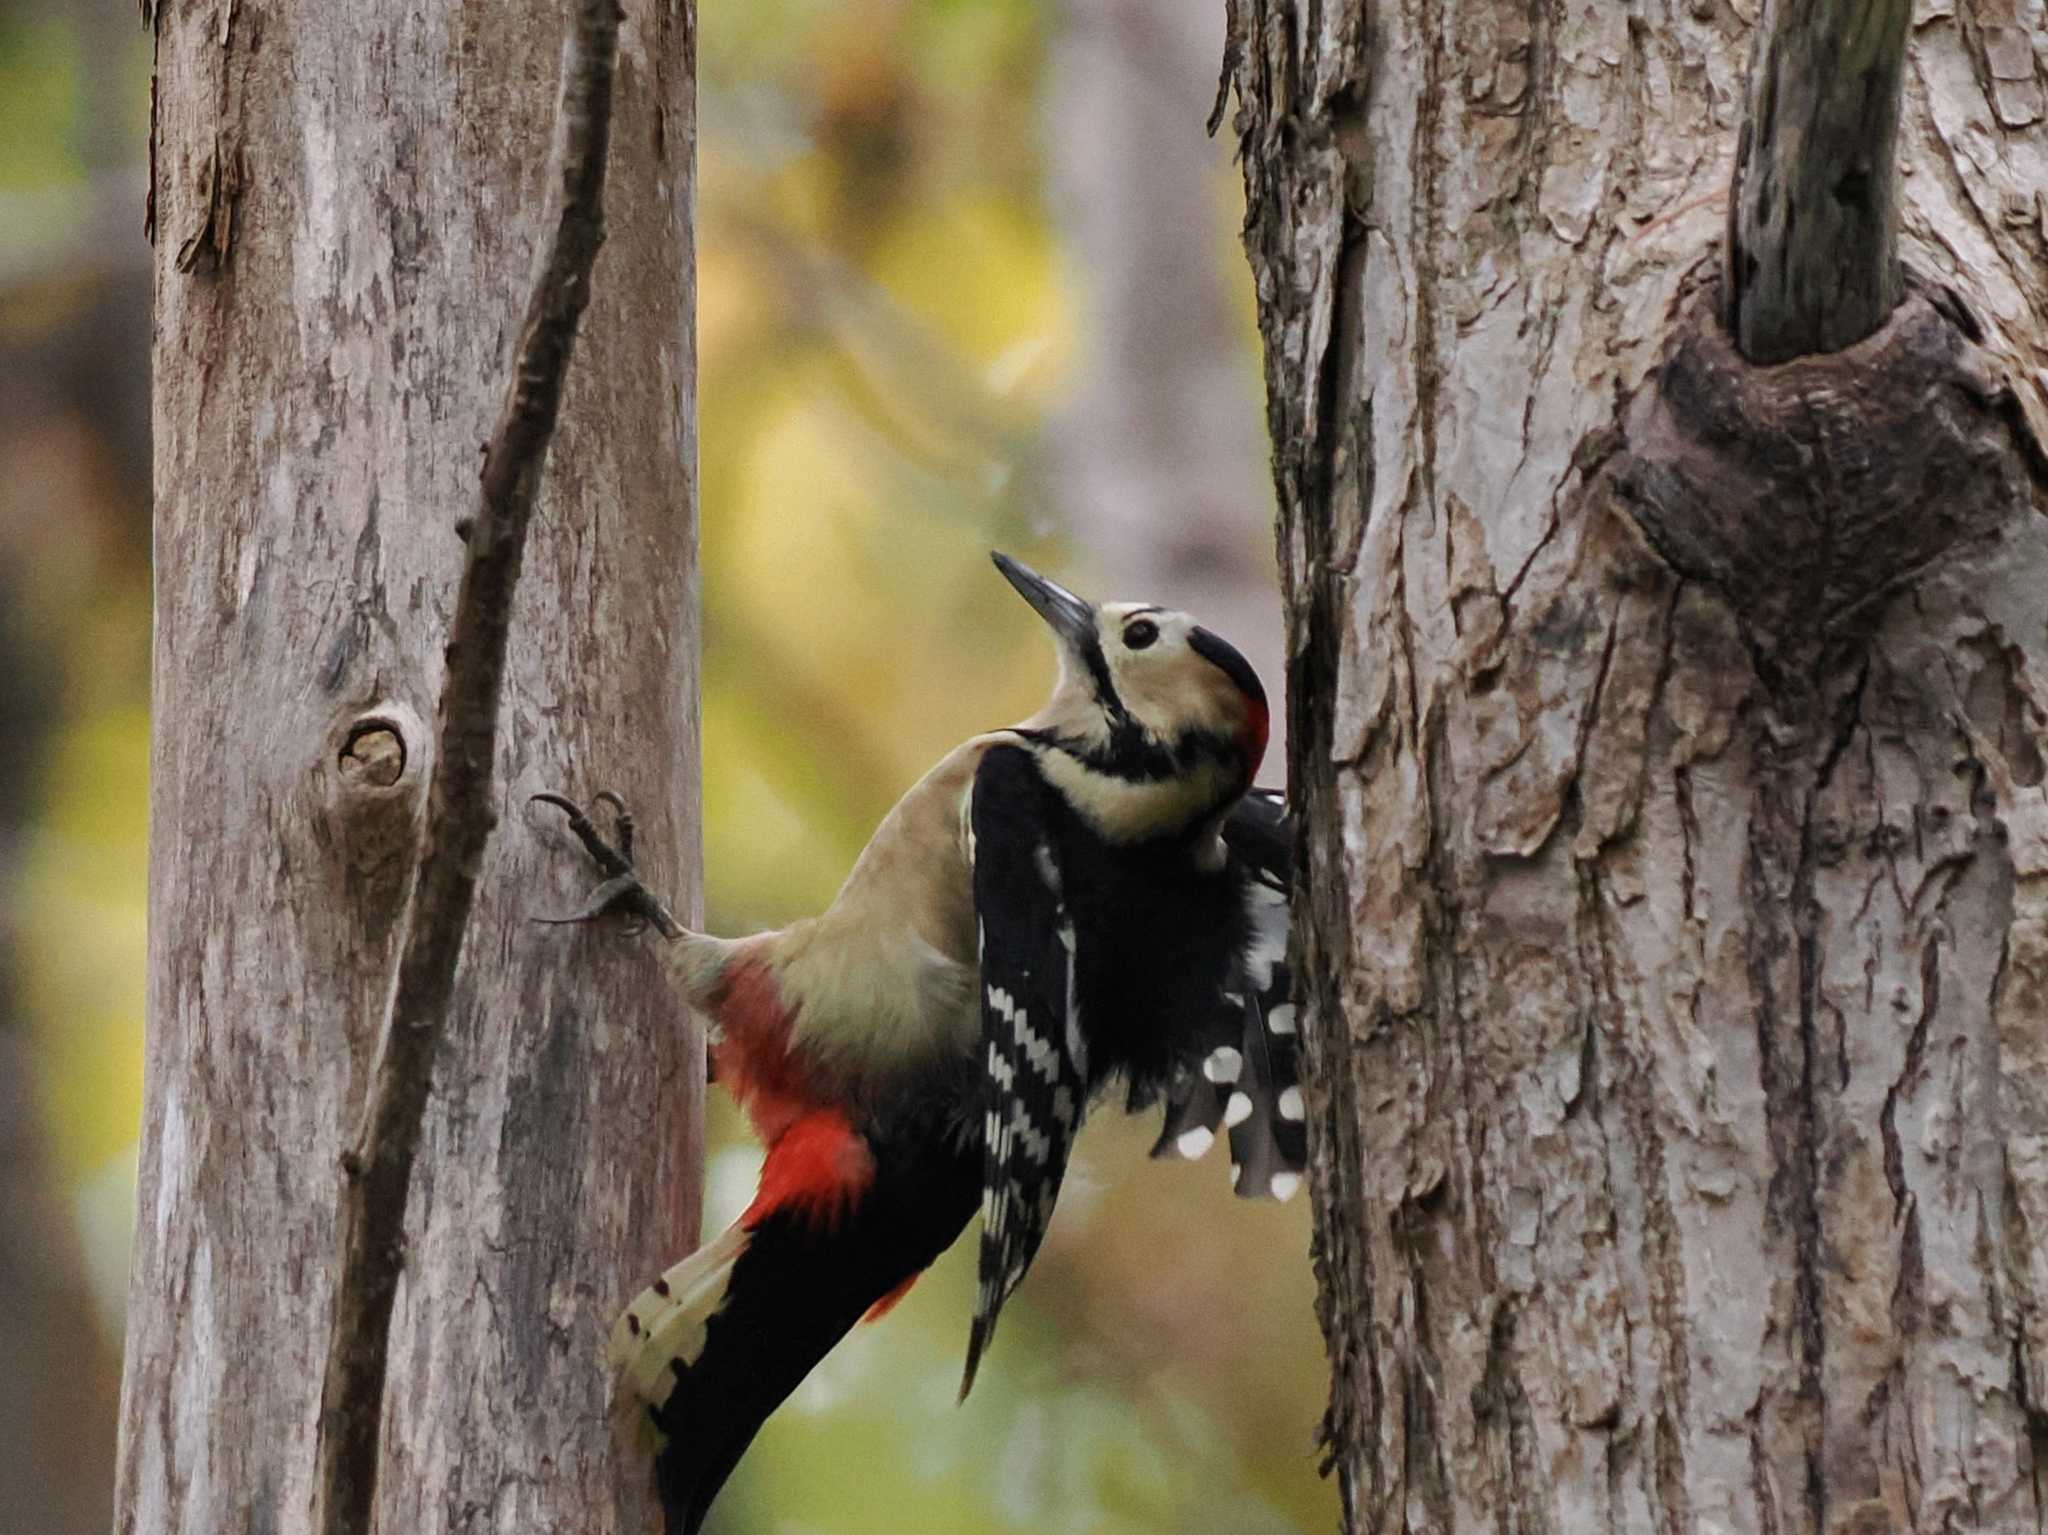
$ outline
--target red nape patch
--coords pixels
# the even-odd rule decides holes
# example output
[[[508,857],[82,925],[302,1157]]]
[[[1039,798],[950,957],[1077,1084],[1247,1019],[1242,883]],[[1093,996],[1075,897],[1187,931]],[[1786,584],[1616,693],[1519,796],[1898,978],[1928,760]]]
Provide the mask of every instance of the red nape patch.
[[[921,1271],[914,1272],[870,1306],[861,1320],[867,1323],[876,1322],[889,1313],[910,1291],[921,1275]]]
[[[865,1140],[838,1111],[820,1110],[798,1119],[770,1146],[755,1199],[740,1218],[741,1227],[751,1230],[770,1214],[786,1211],[799,1212],[819,1224],[831,1225],[873,1185],[875,1162]]]
[[[1270,718],[1268,707],[1262,702],[1247,696],[1244,701],[1245,718],[1238,733],[1238,742],[1246,763],[1245,781],[1249,783],[1255,778],[1262,761],[1269,740]]]
[[[722,1036],[711,1057],[712,1074],[741,1106],[762,1143],[772,1146],[812,1107],[801,1073],[788,1051],[791,1020],[785,1011],[778,986],[764,962],[750,958],[732,963],[713,1005]]]

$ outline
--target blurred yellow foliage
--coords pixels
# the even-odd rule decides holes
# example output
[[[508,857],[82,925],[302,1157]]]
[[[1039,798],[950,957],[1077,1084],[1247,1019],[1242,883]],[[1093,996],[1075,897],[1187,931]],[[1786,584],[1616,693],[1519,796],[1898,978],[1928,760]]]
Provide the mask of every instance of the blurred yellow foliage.
[[[36,1027],[54,1171],[76,1180],[132,1146],[141,1106],[141,1028],[145,983],[148,712],[132,701],[75,717],[58,731],[48,758],[49,797],[22,864],[18,923],[24,1004]]]

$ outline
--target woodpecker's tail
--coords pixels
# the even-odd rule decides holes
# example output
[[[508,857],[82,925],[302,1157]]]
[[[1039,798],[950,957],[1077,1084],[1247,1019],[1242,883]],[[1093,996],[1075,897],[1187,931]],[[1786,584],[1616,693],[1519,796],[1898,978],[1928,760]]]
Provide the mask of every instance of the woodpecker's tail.
[[[613,1326],[606,1360],[619,1374],[614,1404],[624,1426],[633,1430],[640,1450],[651,1454],[660,1448],[660,1436],[647,1410],[664,1405],[675,1387],[678,1367],[692,1363],[703,1354],[709,1319],[724,1303],[735,1264],[746,1251],[750,1233],[737,1222],[716,1239],[669,1268],[627,1306]]]
[[[818,1114],[797,1122],[771,1148],[754,1205],[720,1237],[674,1267],[634,1300],[613,1330],[611,1359],[620,1369],[620,1412],[639,1420],[641,1444],[655,1451],[655,1475],[669,1535],[697,1535],[714,1498],[765,1420],[863,1314],[884,1310],[961,1231],[979,1202],[980,1160],[915,1135],[899,1146],[858,1136],[838,1115]]]

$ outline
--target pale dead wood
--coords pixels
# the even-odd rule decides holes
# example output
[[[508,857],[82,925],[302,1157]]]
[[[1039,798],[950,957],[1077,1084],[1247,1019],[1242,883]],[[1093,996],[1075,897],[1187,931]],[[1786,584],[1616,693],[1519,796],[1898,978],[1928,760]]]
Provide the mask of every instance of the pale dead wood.
[[[603,205],[620,13],[617,0],[578,0],[564,46],[557,133],[559,207],[549,244],[532,292],[505,407],[485,453],[477,512],[464,526],[466,555],[451,628],[423,837],[387,1020],[373,1071],[363,1130],[345,1165],[348,1181],[342,1204],[343,1268],[334,1308],[322,1404],[317,1526],[328,1535],[366,1531],[375,1505],[392,1305],[405,1264],[404,1219],[421,1129],[485,844],[493,825],[492,774],[513,596],[596,255],[604,239]]]
[[[1911,10],[1910,0],[1768,0],[1754,35],[1729,211],[1725,288],[1728,327],[1749,362],[1768,365],[1806,354],[1837,351],[1875,332],[1904,294],[1898,252],[1897,145],[1902,78]]]
[[[553,222],[561,24],[536,26],[522,0],[427,0],[399,7],[280,3],[157,10],[154,482],[149,957],[143,1112],[115,1500],[123,1535],[309,1534],[320,1502],[321,1424],[350,1181],[334,1171],[361,1131],[414,883],[465,549],[452,524],[477,506],[480,445],[492,437]],[[404,1211],[404,1270],[392,1308],[374,1527],[423,1535],[515,1527],[614,1535],[650,1528],[652,1499],[612,1458],[602,1319],[697,1230],[702,1038],[665,1000],[651,952],[530,923],[582,894],[583,872],[553,818],[522,813],[487,839]],[[514,600],[493,775],[501,808],[568,783],[615,786],[640,814],[655,872],[685,921],[698,922],[693,213],[694,6],[627,0],[619,35],[601,271],[578,329],[587,362],[570,373]],[[205,218],[216,143],[249,167],[226,261],[178,272],[175,253]]]

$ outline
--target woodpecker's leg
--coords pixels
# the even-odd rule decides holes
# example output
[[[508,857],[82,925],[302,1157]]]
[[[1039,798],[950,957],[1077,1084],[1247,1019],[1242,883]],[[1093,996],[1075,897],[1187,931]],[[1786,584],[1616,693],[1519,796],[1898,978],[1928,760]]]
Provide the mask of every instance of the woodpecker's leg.
[[[565,796],[545,792],[532,795],[530,800],[555,806],[567,813],[569,827],[605,877],[577,911],[564,916],[537,916],[532,920],[552,924],[582,923],[616,910],[654,927],[665,939],[677,939],[684,931],[664,905],[641,881],[633,866],[634,821],[619,796],[609,791],[600,791],[593,801],[614,811],[616,846],[605,838],[582,808]]]

